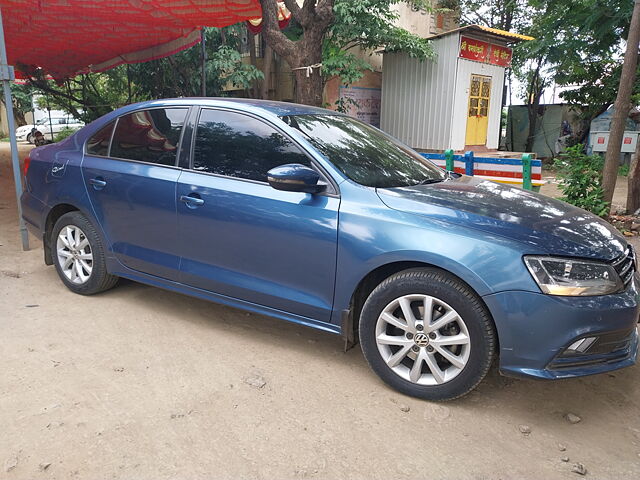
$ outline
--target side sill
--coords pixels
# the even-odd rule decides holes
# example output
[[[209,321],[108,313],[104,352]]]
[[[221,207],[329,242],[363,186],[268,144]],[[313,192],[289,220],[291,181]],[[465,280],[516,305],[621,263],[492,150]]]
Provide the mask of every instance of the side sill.
[[[335,325],[257,304],[208,291],[188,286],[181,283],[172,281],[130,270],[117,269],[111,272],[112,274],[138,282],[191,296],[240,309],[280,319],[335,334],[341,334],[341,327]]]

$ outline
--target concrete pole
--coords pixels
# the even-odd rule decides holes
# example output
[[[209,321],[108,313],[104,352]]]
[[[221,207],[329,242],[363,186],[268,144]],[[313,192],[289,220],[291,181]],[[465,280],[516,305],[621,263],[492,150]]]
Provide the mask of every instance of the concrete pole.
[[[22,210],[20,201],[22,193],[22,182],[15,128],[12,97],[11,90],[11,82],[13,79],[13,68],[8,66],[4,32],[4,28],[1,9],[0,10],[0,69],[7,115],[11,154],[12,165],[14,178],[17,203],[19,227],[22,241],[22,246],[25,251],[29,249],[29,241],[28,234],[25,223],[22,217]]]

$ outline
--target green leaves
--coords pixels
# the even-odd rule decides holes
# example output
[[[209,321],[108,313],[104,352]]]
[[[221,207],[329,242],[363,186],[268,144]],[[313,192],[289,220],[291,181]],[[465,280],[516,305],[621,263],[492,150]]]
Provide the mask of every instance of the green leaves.
[[[334,6],[335,19],[325,39],[323,47],[323,73],[328,76],[339,75],[344,84],[349,85],[360,79],[366,69],[372,70],[371,64],[360,56],[355,55],[351,49],[358,46],[366,51],[373,51],[382,48],[392,51],[402,51],[415,58],[426,59],[434,56],[430,42],[394,25],[398,18],[397,12],[392,9],[393,4],[401,3],[397,0],[336,0]],[[420,0],[411,1],[413,8],[428,9],[427,3]]]
[[[226,45],[221,45],[213,54],[206,66],[207,76],[217,78],[223,81],[227,81],[237,88],[246,88],[250,87],[253,81],[264,78],[263,73],[251,65],[242,63],[242,58],[238,50]],[[217,94],[220,93],[218,88]]]
[[[587,123],[614,102],[619,82],[624,41],[627,35],[634,1],[628,0],[460,0],[462,24],[476,23],[532,36],[535,40],[518,43],[515,47],[512,64],[512,71],[525,87],[518,93],[526,103],[530,103],[532,98],[539,89],[548,89],[553,82],[561,89],[560,97],[565,102],[582,106],[583,116]],[[634,85],[634,93],[640,98],[640,81]]]
[[[609,213],[609,205],[604,200],[604,193],[602,183],[602,171],[604,158],[598,155],[584,155],[583,150],[583,145],[579,144],[569,148],[556,159],[554,165],[558,170],[557,176],[560,180],[560,190],[564,193],[561,199],[571,204],[589,211],[604,218]]]

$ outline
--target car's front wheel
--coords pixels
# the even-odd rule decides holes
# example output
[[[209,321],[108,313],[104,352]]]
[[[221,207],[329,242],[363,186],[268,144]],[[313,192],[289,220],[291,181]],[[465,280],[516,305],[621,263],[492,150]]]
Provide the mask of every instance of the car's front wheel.
[[[496,335],[493,322],[486,308],[477,295],[467,285],[448,273],[438,269],[424,268],[404,271],[396,274],[383,281],[370,295],[365,303],[360,317],[359,334],[363,352],[371,368],[389,385],[406,394],[430,400],[450,400],[469,393],[484,378],[491,364],[496,346]]]
[[[26,140],[28,143],[32,143],[33,137],[31,133],[29,133],[26,138]]]
[[[118,277],[109,274],[106,269],[105,254],[102,242],[95,228],[87,218],[80,212],[75,211],[62,215],[55,223],[50,241],[51,252],[57,272],[61,279],[69,289],[78,294],[89,295],[101,292],[110,289],[117,283]]]

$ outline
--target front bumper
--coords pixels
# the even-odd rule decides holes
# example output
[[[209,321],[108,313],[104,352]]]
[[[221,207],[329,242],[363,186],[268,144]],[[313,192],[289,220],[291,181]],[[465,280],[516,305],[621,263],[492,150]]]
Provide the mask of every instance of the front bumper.
[[[29,133],[30,132],[26,132],[22,133],[19,133],[21,134],[16,133],[16,140],[19,141],[26,141],[27,137]]]
[[[500,348],[500,370],[505,375],[546,379],[555,379],[598,374],[632,365],[636,362],[638,346],[637,324],[640,319],[640,275],[636,273],[633,280],[625,292],[619,294],[593,297],[562,297],[522,291],[509,291],[488,295],[483,298],[493,316],[498,333]],[[592,347],[583,352],[569,352],[567,348],[579,339],[596,337]]]

